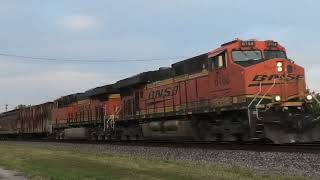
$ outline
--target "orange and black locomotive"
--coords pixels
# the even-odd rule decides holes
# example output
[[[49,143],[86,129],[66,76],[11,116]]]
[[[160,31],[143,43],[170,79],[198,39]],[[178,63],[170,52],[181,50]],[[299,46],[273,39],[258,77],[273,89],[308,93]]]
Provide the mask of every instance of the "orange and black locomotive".
[[[113,84],[92,89],[85,92],[62,97],[51,104],[50,119],[47,123],[48,131],[47,135],[60,139],[80,138],[102,140],[143,140],[147,139],[209,141],[270,141],[274,143],[302,143],[320,141],[319,116],[313,113],[314,96],[307,93],[304,69],[288,58],[285,48],[274,41],[269,40],[265,41],[251,40],[247,41],[233,40],[210,52],[172,64],[171,67],[145,72],[119,81]],[[19,128],[15,128],[15,133],[20,134]],[[0,125],[2,120],[0,116]]]
[[[312,114],[312,96],[307,93],[304,75],[304,69],[288,58],[284,47],[273,41],[246,41],[237,40],[224,44],[219,48],[208,53],[173,64],[171,68],[148,72],[117,82],[115,86],[120,85],[119,89],[122,95],[122,113],[119,120],[127,122],[134,120],[136,127],[141,127],[142,131],[140,135],[144,138],[187,138],[205,141],[237,141],[268,140],[278,143],[310,142],[318,140],[319,136],[318,117]],[[131,126],[127,126],[124,131],[127,137],[133,137]]]

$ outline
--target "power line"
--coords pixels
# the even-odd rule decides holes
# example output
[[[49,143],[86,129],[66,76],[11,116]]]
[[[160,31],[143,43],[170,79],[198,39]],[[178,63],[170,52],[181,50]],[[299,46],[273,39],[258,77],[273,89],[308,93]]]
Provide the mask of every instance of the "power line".
[[[41,61],[54,62],[58,61],[71,62],[88,62],[92,63],[97,62],[140,62],[155,61],[159,61],[174,60],[188,58],[184,56],[173,57],[159,58],[138,59],[121,59],[111,58],[98,60],[96,59],[88,60],[90,59],[74,59],[56,58],[38,57],[30,56],[18,55],[14,54],[0,53],[0,56],[8,57],[25,59],[32,60]]]

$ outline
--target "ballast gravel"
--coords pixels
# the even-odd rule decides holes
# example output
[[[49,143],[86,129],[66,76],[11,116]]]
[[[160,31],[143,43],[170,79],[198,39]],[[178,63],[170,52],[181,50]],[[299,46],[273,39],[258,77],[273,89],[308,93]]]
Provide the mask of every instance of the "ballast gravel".
[[[214,164],[220,164],[228,166],[235,166],[248,168],[260,172],[294,176],[296,175],[309,177],[313,179],[320,178],[320,154],[314,153],[284,152],[267,152],[238,150],[223,150],[194,148],[151,146],[132,145],[114,144],[83,144],[47,142],[31,142],[9,141],[0,141],[0,143],[11,144],[15,144],[49,149],[58,150],[67,150],[85,152],[97,154],[119,154],[147,158],[159,158],[165,160],[170,160],[187,161],[195,163]]]

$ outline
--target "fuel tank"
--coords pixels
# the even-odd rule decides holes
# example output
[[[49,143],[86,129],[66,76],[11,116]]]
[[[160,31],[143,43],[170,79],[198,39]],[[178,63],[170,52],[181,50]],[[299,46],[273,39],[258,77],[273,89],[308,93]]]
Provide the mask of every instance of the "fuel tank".
[[[176,138],[185,139],[191,139],[193,136],[191,121],[187,120],[170,120],[166,121],[157,121],[149,122],[142,124],[142,129],[144,138],[163,139],[172,139]]]
[[[67,139],[86,139],[87,135],[87,132],[85,128],[67,128],[69,129],[65,129],[64,132],[64,138]]]

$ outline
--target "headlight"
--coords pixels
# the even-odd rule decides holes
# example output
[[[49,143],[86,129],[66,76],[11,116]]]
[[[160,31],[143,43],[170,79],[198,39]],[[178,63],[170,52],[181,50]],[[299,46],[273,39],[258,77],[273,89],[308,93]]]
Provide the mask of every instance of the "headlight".
[[[307,95],[306,98],[307,100],[311,101],[313,99],[312,95]]]
[[[277,101],[277,102],[281,100],[281,98],[278,94],[276,97],[275,95],[275,99],[274,97],[275,101]]]
[[[283,63],[281,62],[277,62],[276,64],[277,70],[278,72],[282,72],[283,70],[283,66],[282,68]]]

